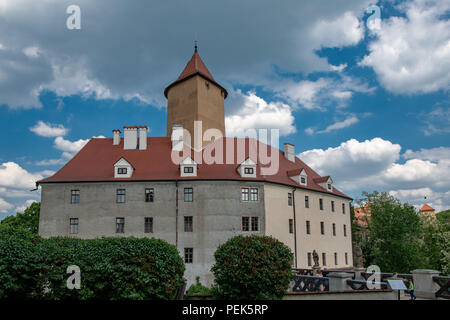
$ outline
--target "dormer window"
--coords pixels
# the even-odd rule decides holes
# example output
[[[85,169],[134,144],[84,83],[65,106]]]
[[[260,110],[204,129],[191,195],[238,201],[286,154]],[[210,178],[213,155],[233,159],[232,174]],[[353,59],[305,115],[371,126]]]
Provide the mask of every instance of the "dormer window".
[[[331,191],[332,191],[332,185],[333,184],[329,183],[327,185],[328,190]]]
[[[180,172],[182,177],[192,177],[197,176],[197,163],[190,157],[186,157],[180,164]]]
[[[252,159],[248,158],[243,162],[242,162],[240,166],[238,167],[238,171],[242,178],[256,178],[256,164]]]
[[[114,178],[131,178],[132,175],[134,170],[133,166],[123,157],[122,156],[114,165]]]
[[[316,183],[324,189],[329,192],[333,192],[333,181],[330,176],[326,176],[320,178],[314,179],[315,184]]]

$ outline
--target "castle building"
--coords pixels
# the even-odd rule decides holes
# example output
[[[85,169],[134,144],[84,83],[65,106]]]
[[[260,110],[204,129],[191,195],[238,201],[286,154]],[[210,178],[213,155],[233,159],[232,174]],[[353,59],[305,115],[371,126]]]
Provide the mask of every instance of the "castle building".
[[[124,126],[123,131],[114,129],[112,138],[93,138],[64,166],[52,176],[37,182],[42,188],[39,234],[44,237],[62,236],[84,238],[133,236],[160,238],[176,246],[186,264],[185,276],[190,286],[198,275],[203,284],[211,285],[214,279],[210,269],[214,262],[214,253],[218,246],[235,235],[266,235],[275,237],[290,247],[294,255],[293,268],[309,268],[313,265],[312,256],[313,249],[319,254],[321,267],[329,269],[349,268],[353,266],[352,251],[350,203],[352,199],[334,187],[332,177],[319,175],[296,156],[294,145],[285,143],[283,151],[252,138],[234,138],[225,136],[224,107],[227,91],[215,81],[195,49],[195,53],[178,79],[166,88],[164,93],[168,100],[167,137],[147,137],[147,126]],[[271,158],[272,164],[260,159],[261,149]],[[214,137],[205,139],[204,134],[210,129],[217,133]],[[196,129],[200,135],[200,141],[193,141]],[[194,125],[201,120],[202,126]]]

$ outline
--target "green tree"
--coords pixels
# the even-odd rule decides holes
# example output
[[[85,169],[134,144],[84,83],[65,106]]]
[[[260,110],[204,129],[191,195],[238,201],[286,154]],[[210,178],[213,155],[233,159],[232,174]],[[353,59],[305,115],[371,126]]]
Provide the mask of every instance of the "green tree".
[[[4,219],[0,222],[0,226],[8,226],[16,229],[21,228],[29,231],[34,234],[38,233],[39,220],[40,208],[40,203],[34,202],[22,213],[18,213],[14,216],[9,216]]]
[[[445,219],[434,219],[425,217],[421,219],[424,230],[424,233],[422,250],[424,254],[426,266],[427,268],[441,271],[442,274],[450,274],[450,225]]]
[[[401,272],[408,273],[412,270],[418,268],[423,267],[424,263],[422,250],[421,252],[423,231],[421,221],[414,207],[406,203],[403,204],[397,199],[387,193],[380,193],[376,191],[372,193],[363,192],[363,198],[358,202],[370,203],[371,217],[368,222],[367,238],[363,244],[363,249],[369,250],[364,257],[367,265],[373,264],[377,265],[385,272]]]

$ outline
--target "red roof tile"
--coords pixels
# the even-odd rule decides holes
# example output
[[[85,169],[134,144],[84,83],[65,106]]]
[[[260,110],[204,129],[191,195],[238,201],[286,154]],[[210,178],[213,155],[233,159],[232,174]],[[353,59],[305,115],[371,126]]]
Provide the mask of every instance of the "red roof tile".
[[[173,163],[171,159],[171,142],[169,137],[148,137],[146,150],[123,150],[123,138],[119,145],[113,145],[112,139],[100,138],[92,138],[70,161],[51,177],[38,181],[38,183],[71,182],[94,182],[119,181],[114,176],[114,164],[123,156],[135,169],[131,178],[121,178],[120,181],[165,181],[186,180],[237,180],[270,182],[333,194],[350,199],[352,199],[335,188],[330,192],[315,183],[304,186],[300,185],[288,177],[287,171],[305,169],[307,175],[313,179],[321,179],[319,175],[299,159],[295,157],[295,163],[285,158],[283,152],[253,139],[245,138],[225,138],[216,140],[211,146],[223,144],[224,159],[226,159],[226,145],[229,140],[234,140],[234,164],[208,164],[204,162],[199,164],[196,177],[180,177],[179,166]],[[249,145],[257,146],[261,150],[267,150],[268,155],[278,152],[279,162],[278,172],[274,175],[262,175],[259,169],[255,178],[242,178],[237,171],[240,163],[250,156]],[[245,154],[238,162],[236,154],[238,142],[245,145]],[[270,166],[259,163],[256,165],[261,168]],[[195,160],[199,153],[190,156]],[[200,152],[207,152],[209,147]]]
[[[420,211],[424,212],[422,211],[435,211],[435,209],[431,207],[427,204],[424,204],[420,210]]]

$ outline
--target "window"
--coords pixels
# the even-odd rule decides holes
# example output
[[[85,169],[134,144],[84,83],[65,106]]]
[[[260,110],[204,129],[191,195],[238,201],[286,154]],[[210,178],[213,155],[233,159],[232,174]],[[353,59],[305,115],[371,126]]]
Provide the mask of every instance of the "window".
[[[187,166],[189,167],[184,167],[184,173],[187,173],[192,174],[194,172],[194,168],[191,166]]]
[[[118,168],[117,171],[118,174],[127,174],[127,168]]]
[[[126,218],[116,218],[116,233],[124,233],[125,219]]]
[[[342,213],[345,214],[345,203],[343,203],[342,206]]]
[[[145,220],[145,233],[153,233],[153,218],[151,217],[146,217]]]
[[[326,253],[322,253],[322,258],[323,266],[326,266]]]
[[[301,178],[300,176],[300,181],[302,185],[306,185],[306,177],[302,176]]]
[[[79,220],[78,218],[70,218],[70,233],[73,234],[78,234],[78,230]]]
[[[324,222],[320,222],[321,234],[324,235],[325,233],[324,226]]]
[[[320,210],[323,210],[323,199],[319,199],[319,204]]]
[[[348,253],[345,253],[345,264],[348,265]]]
[[[250,231],[250,218],[248,217],[242,217],[242,231]]]
[[[145,191],[145,202],[154,202],[154,189],[152,188],[146,188]]]
[[[80,201],[80,191],[78,190],[71,190],[71,202],[72,204],[79,203]]]
[[[293,223],[293,219],[289,219],[289,233],[292,233],[290,234],[294,233],[293,227],[294,227]]]
[[[336,226],[334,222],[332,226],[333,230],[333,236],[336,236]]]
[[[117,191],[116,196],[117,194],[116,201],[118,203],[125,203],[126,197],[126,193],[125,189],[117,189]]]
[[[334,253],[335,266],[336,265],[338,265],[338,257],[337,253]]]
[[[310,230],[311,232],[310,227],[310,221],[306,221],[306,233],[309,234],[310,234]]]
[[[246,167],[244,169],[244,173],[249,175],[253,175],[254,173],[254,168],[250,168]]]
[[[307,196],[305,196],[305,208],[309,208],[309,197]]]
[[[311,266],[312,264],[312,259],[310,251],[307,255],[307,260],[308,266]]]
[[[242,188],[241,191],[241,200],[244,201],[249,201],[249,189],[247,188]]]
[[[331,208],[332,212],[335,212],[335,202],[333,201],[331,201]]]
[[[252,231],[258,231],[258,217],[252,217],[251,220],[251,225]]]
[[[185,216],[184,219],[184,231],[187,232],[193,232],[193,217],[191,216]]]
[[[187,202],[193,202],[193,188],[184,188],[184,201]]]
[[[258,189],[256,188],[251,188],[250,201],[258,201]]]
[[[193,263],[193,248],[185,248],[184,251],[184,257],[185,263]]]
[[[288,206],[292,206],[292,193],[288,193]]]
[[[332,185],[330,184],[327,185],[329,191],[333,190],[332,189]]]
[[[344,237],[348,236],[347,235],[346,226],[345,224],[343,225]]]

